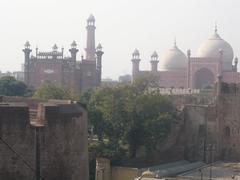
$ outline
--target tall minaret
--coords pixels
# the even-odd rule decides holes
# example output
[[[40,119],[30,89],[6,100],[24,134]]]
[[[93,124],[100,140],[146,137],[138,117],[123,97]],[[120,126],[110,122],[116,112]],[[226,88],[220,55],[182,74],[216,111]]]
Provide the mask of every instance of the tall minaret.
[[[87,45],[85,51],[86,49],[86,60],[95,60],[95,50],[96,52],[95,45],[95,28],[96,30],[95,23],[95,19],[93,15],[90,15],[88,19],[87,20],[87,28],[86,26],[87,32]]]

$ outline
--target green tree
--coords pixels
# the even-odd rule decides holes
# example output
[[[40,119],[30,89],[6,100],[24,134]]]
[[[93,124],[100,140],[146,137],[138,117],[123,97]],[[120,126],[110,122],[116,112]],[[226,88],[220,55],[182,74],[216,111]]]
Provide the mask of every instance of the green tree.
[[[11,96],[31,96],[33,92],[33,89],[32,89],[25,84],[24,82],[16,80],[15,78],[10,76],[5,76],[7,77],[2,77],[0,80],[0,95]]]
[[[42,84],[38,89],[37,87],[35,94],[34,92],[34,96],[35,98],[46,99],[71,99],[72,96],[71,95],[70,91],[60,86],[47,82],[47,83]]]
[[[123,152],[127,152],[127,156],[132,158],[136,156],[137,149],[142,146],[144,146],[148,152],[155,150],[159,144],[164,140],[170,131],[171,124],[174,119],[176,119],[176,113],[175,109],[166,97],[161,96],[153,87],[157,87],[153,83],[152,79],[141,79],[130,85],[121,85],[114,87],[101,87],[92,92],[88,105],[89,117],[94,128],[94,133],[98,136],[99,140],[103,142],[110,151],[109,153],[109,157],[113,157]]]

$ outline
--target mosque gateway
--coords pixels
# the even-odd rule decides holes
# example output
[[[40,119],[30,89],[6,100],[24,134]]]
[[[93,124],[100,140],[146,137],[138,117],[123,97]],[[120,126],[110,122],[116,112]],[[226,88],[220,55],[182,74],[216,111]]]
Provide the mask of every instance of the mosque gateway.
[[[217,30],[216,26],[213,35],[202,44],[198,50],[196,57],[191,56],[191,52],[192,51],[188,50],[186,55],[180,50],[175,41],[173,47],[168,50],[159,60],[158,55],[155,51],[151,57],[151,71],[142,71],[138,68],[141,60],[139,51],[136,49],[132,55],[132,81],[139,77],[144,76],[148,74],[152,74],[158,78],[159,84],[161,87],[170,88],[172,87],[179,88],[208,89],[213,87],[218,78],[221,78],[223,82],[230,83],[239,83],[240,75],[237,71],[238,58],[236,56],[234,59],[234,53],[232,48],[230,44],[220,37]],[[158,68],[158,63],[159,65],[159,71]]]
[[[91,14],[87,20],[87,24],[86,29],[87,30],[86,55],[81,57],[81,61],[77,59],[77,54],[79,50],[75,41],[72,42],[69,50],[70,56],[64,56],[64,48],[59,49],[56,44],[52,47],[52,51],[40,51],[36,47],[36,55],[32,54],[32,50],[28,41],[25,43],[25,47],[23,51],[25,55],[24,62],[24,80],[27,85],[34,87],[38,87],[47,82],[54,83],[60,85],[69,89],[73,91],[84,91],[98,86],[101,84],[102,66],[102,57],[103,53],[101,43],[95,48],[95,18]]]

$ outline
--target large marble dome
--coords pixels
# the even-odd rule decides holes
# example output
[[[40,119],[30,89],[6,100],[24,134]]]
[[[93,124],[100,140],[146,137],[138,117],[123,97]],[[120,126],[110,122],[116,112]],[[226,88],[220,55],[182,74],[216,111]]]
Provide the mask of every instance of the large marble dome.
[[[188,61],[186,55],[177,47],[176,42],[173,47],[166,52],[160,60],[160,69],[163,71],[170,71],[183,70],[187,68],[187,63]]]
[[[201,45],[197,53],[198,58],[199,57],[208,58],[222,59],[223,65],[223,70],[228,71],[228,70],[232,70],[232,63],[234,55],[233,49],[232,48],[230,44],[221,38],[217,32],[217,29],[215,29],[215,32],[212,37],[211,37]]]

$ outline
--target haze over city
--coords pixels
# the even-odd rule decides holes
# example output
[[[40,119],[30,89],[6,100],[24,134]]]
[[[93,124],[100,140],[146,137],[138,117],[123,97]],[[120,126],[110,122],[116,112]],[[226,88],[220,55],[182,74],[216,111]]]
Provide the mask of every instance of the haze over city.
[[[160,59],[166,50],[170,48],[173,44],[174,37],[176,37],[178,46],[184,53],[188,49],[192,49],[192,54],[195,55],[198,48],[214,31],[214,24],[217,20],[218,31],[222,38],[229,42],[232,46],[236,56],[240,56],[240,34],[239,36],[240,27],[238,24],[240,1],[232,0],[170,0],[166,1],[160,0],[123,0],[119,1],[107,0],[91,0],[87,1],[79,0],[11,0],[13,1],[2,0],[0,3],[0,17],[1,21],[0,36],[1,59],[0,64],[0,71],[11,71],[20,70],[21,66],[24,62],[22,49],[26,40],[29,40],[34,50],[37,45],[41,51],[50,50],[55,42],[61,49],[62,45],[67,52],[72,41],[76,39],[80,52],[77,59],[80,60],[80,56],[85,53],[84,49],[86,46],[86,20],[91,13],[96,17],[96,43],[101,42],[105,53],[103,57],[103,78],[110,77],[116,80],[119,75],[127,74],[131,74],[131,55],[135,47],[139,49],[142,58],[141,69],[150,69],[150,56],[155,49],[159,53]]]

